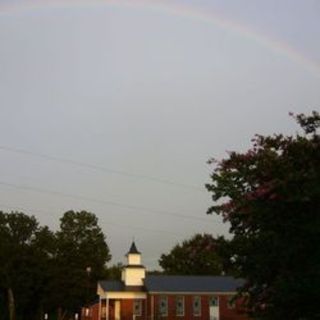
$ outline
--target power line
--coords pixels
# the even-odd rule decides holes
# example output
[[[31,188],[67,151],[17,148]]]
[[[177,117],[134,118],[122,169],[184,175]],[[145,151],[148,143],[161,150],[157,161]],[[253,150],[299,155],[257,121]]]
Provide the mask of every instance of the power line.
[[[89,197],[81,196],[74,194],[65,193],[53,190],[44,189],[42,188],[38,188],[26,185],[19,185],[2,181],[0,181],[0,185],[11,188],[29,191],[48,194],[56,196],[71,198],[98,203],[110,206],[118,207],[127,209],[142,212],[140,211],[147,212],[153,214],[159,214],[168,216],[172,216],[184,219],[194,220],[201,221],[209,222],[208,220],[203,218],[184,214],[177,212],[173,212],[138,206],[116,202],[114,201],[98,199]],[[211,220],[211,223],[222,224],[222,222],[214,220]]]
[[[139,174],[118,170],[111,169],[106,167],[93,164],[60,157],[58,157],[46,154],[34,152],[28,150],[15,148],[6,146],[0,146],[0,150],[23,155],[40,158],[47,160],[74,165],[80,167],[86,168],[97,171],[114,174],[136,179],[140,179],[158,183],[169,185],[186,189],[189,189],[202,192],[205,190],[197,186],[186,184],[169,180],[170,179],[165,179],[157,177]]]
[[[107,226],[113,226],[117,228],[120,227],[120,228],[129,229],[134,229],[146,231],[151,232],[155,232],[163,234],[164,233],[178,238],[182,237],[182,235],[164,230],[149,228],[141,227],[137,226],[127,225],[111,222],[107,221]],[[0,202],[0,206],[11,210],[15,210],[23,212],[32,211],[32,212],[45,213],[49,214],[51,216],[55,214],[46,210],[39,210],[31,209],[27,210],[21,206],[13,206],[1,203]]]

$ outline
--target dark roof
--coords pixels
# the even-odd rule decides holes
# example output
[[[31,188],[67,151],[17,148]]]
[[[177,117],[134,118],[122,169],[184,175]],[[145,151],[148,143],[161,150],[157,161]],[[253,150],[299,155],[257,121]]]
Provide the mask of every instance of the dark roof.
[[[104,291],[123,291],[124,287],[125,287],[122,281],[114,280],[103,280],[98,282],[100,286],[101,286]]]
[[[154,275],[147,275],[144,283],[147,291],[152,292],[235,292],[238,288],[244,284],[243,280],[227,276],[176,276]]]
[[[217,292],[235,292],[238,288],[244,284],[244,280],[226,276],[176,276],[154,275],[147,275],[144,281],[144,286],[125,286],[123,282],[114,280],[108,281],[99,281],[99,284],[105,292],[118,292],[131,291],[140,292],[144,291],[153,292],[200,292],[204,293]]]
[[[104,291],[111,292],[121,292],[128,291],[133,292],[131,291],[138,292],[145,291],[145,288],[140,286],[125,286],[123,282],[122,281],[114,280],[107,281],[109,280],[105,281],[100,281],[98,282]]]
[[[140,254],[140,252],[138,251],[134,241],[132,243],[129,251],[128,254]]]

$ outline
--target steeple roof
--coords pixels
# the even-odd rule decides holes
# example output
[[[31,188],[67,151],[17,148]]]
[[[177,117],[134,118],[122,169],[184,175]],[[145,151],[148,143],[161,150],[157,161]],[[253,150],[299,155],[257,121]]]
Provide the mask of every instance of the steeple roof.
[[[134,241],[133,241],[130,248],[128,253],[126,254],[140,254],[140,252],[138,251]]]

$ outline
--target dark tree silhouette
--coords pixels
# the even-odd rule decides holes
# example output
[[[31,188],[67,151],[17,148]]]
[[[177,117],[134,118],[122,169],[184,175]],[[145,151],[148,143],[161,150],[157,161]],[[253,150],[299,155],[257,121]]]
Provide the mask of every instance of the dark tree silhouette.
[[[178,244],[167,254],[162,254],[159,261],[160,266],[162,267],[165,274],[190,275],[220,275],[223,271],[223,262],[218,252],[219,245],[223,238],[216,239],[212,236],[208,234],[197,234],[190,239],[183,241],[182,244]]]
[[[228,248],[231,257],[230,262],[238,275],[247,279],[246,285],[243,289],[248,299],[248,307],[252,314],[260,319],[319,319],[320,283],[320,139],[319,134],[320,114],[314,111],[310,116],[300,115],[294,116],[304,132],[291,136],[278,135],[268,136],[255,135],[251,149],[244,153],[231,152],[228,158],[221,161],[210,161],[214,166],[211,183],[206,187],[212,194],[214,205],[207,212],[221,214],[231,225],[230,230],[233,236]]]

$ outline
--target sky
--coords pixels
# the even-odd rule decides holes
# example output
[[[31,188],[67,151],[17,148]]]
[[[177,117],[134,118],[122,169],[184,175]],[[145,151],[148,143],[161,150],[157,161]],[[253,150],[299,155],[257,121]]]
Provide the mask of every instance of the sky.
[[[212,202],[204,184],[209,182],[212,169],[207,163],[210,158],[223,159],[229,150],[246,151],[254,134],[294,133],[299,129],[288,113],[306,113],[320,109],[320,2],[316,0],[222,1],[207,0],[163,1],[69,0],[64,1],[0,0],[0,209],[7,212],[16,210],[35,215],[40,223],[57,230],[60,216],[67,210],[87,210],[97,215],[113,256],[112,263],[122,262],[133,238],[142,254],[143,262],[150,269],[159,268],[157,261],[162,253],[168,253],[173,246],[197,233],[229,236],[228,227],[219,216],[205,215]]]

